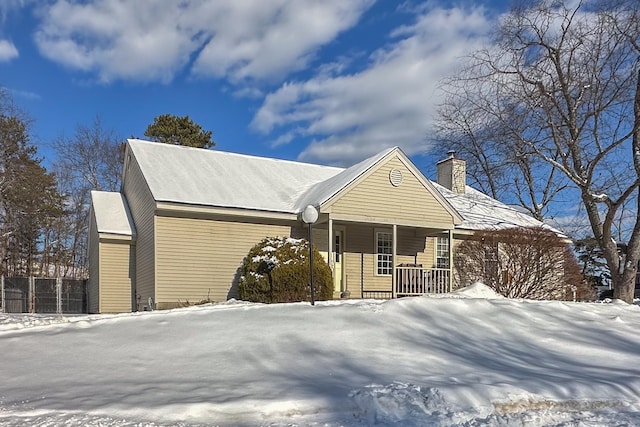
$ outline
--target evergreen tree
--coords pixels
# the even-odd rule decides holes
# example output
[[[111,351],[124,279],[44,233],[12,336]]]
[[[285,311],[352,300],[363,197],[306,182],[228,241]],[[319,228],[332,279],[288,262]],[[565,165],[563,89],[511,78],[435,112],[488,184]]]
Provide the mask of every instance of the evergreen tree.
[[[30,144],[26,123],[15,116],[0,114],[0,253],[1,259],[0,274],[29,275],[34,273],[34,266],[41,265],[42,257],[42,235],[44,230],[54,219],[63,216],[62,199],[57,191],[55,176],[47,172],[41,164],[41,159],[36,157],[36,148]]]
[[[212,138],[212,131],[204,131],[201,126],[192,121],[188,116],[180,117],[168,114],[164,114],[154,118],[154,122],[148,126],[145,131],[144,135],[154,141],[163,143],[201,148],[210,148],[216,145]]]

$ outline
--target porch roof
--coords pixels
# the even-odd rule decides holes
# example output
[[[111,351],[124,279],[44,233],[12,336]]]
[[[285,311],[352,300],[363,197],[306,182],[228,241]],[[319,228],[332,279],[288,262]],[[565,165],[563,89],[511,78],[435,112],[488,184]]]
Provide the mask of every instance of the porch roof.
[[[340,172],[327,180],[317,183],[304,193],[297,202],[295,206],[296,211],[300,211],[310,204],[318,206],[321,205],[335,195],[352,182],[365,173],[392,152],[400,149],[397,147],[392,147],[360,162]]]

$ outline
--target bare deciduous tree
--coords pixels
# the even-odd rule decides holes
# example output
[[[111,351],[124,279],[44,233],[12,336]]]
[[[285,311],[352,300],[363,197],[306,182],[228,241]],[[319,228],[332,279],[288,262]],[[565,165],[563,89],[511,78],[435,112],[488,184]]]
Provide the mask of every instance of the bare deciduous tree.
[[[446,87],[450,97],[444,109],[451,118],[454,106],[462,106],[465,117],[480,118],[469,123],[474,135],[481,141],[486,128],[490,139],[508,160],[521,159],[532,166],[531,177],[549,183],[549,197],[569,184],[585,210],[590,226],[610,269],[616,298],[632,302],[640,248],[640,210],[638,194],[640,179],[640,50],[637,42],[640,38],[640,5],[635,0],[624,0],[617,2],[594,1],[568,2],[543,0],[515,8],[504,17],[496,32],[495,46],[472,53],[463,72]],[[625,258],[620,256],[615,236],[619,218],[630,200],[635,206],[634,224],[628,234],[628,250]],[[451,124],[448,139],[463,141],[469,129]],[[546,199],[538,195],[538,203]]]
[[[489,105],[484,101],[478,104],[470,104],[467,99],[472,99],[478,94],[473,93],[474,87],[464,79],[450,79],[444,89],[449,92],[444,103],[439,108],[439,114],[435,124],[434,140],[439,145],[444,145],[457,152],[457,155],[467,161],[467,172],[471,185],[497,199],[508,199],[516,202],[538,220],[542,221],[545,217],[549,206],[560,192],[567,187],[567,182],[561,178],[553,167],[530,155],[530,150],[522,145],[513,150],[505,141],[511,139],[510,133],[500,126],[500,122],[493,117]]]
[[[56,272],[67,277],[86,277],[87,247],[87,235],[89,219],[90,192],[94,190],[105,191],[119,191],[124,151],[123,139],[116,135],[114,131],[103,127],[100,117],[96,117],[91,125],[78,125],[74,136],[70,138],[61,137],[53,143],[58,155],[54,167],[58,180],[60,192],[65,196],[66,217],[64,221],[57,222],[49,231],[47,241],[51,242],[51,252],[55,255],[54,259]]]
[[[106,191],[119,191],[122,170],[123,156],[123,139],[116,135],[114,131],[103,127],[101,118],[97,116],[91,125],[77,124],[75,135],[71,138],[61,137],[53,143],[57,153],[56,166],[57,171],[63,168],[65,177],[75,183],[76,186],[91,190]]]

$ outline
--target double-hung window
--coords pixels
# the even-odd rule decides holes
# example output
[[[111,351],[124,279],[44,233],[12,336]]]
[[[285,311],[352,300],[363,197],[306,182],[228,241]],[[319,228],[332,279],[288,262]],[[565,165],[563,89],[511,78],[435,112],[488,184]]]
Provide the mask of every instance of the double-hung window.
[[[436,268],[449,268],[449,237],[437,237],[436,244]]]
[[[376,232],[376,236],[377,272],[378,275],[391,275],[393,270],[392,238],[392,233],[388,232]]]

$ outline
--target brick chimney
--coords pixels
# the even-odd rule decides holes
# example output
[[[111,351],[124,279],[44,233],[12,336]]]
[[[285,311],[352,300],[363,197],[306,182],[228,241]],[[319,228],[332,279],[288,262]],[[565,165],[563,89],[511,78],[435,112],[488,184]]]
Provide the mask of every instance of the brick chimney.
[[[463,160],[455,157],[455,151],[452,150],[447,153],[448,155],[447,159],[442,160],[437,163],[437,183],[454,192],[460,194],[465,194],[466,178],[466,162]]]

